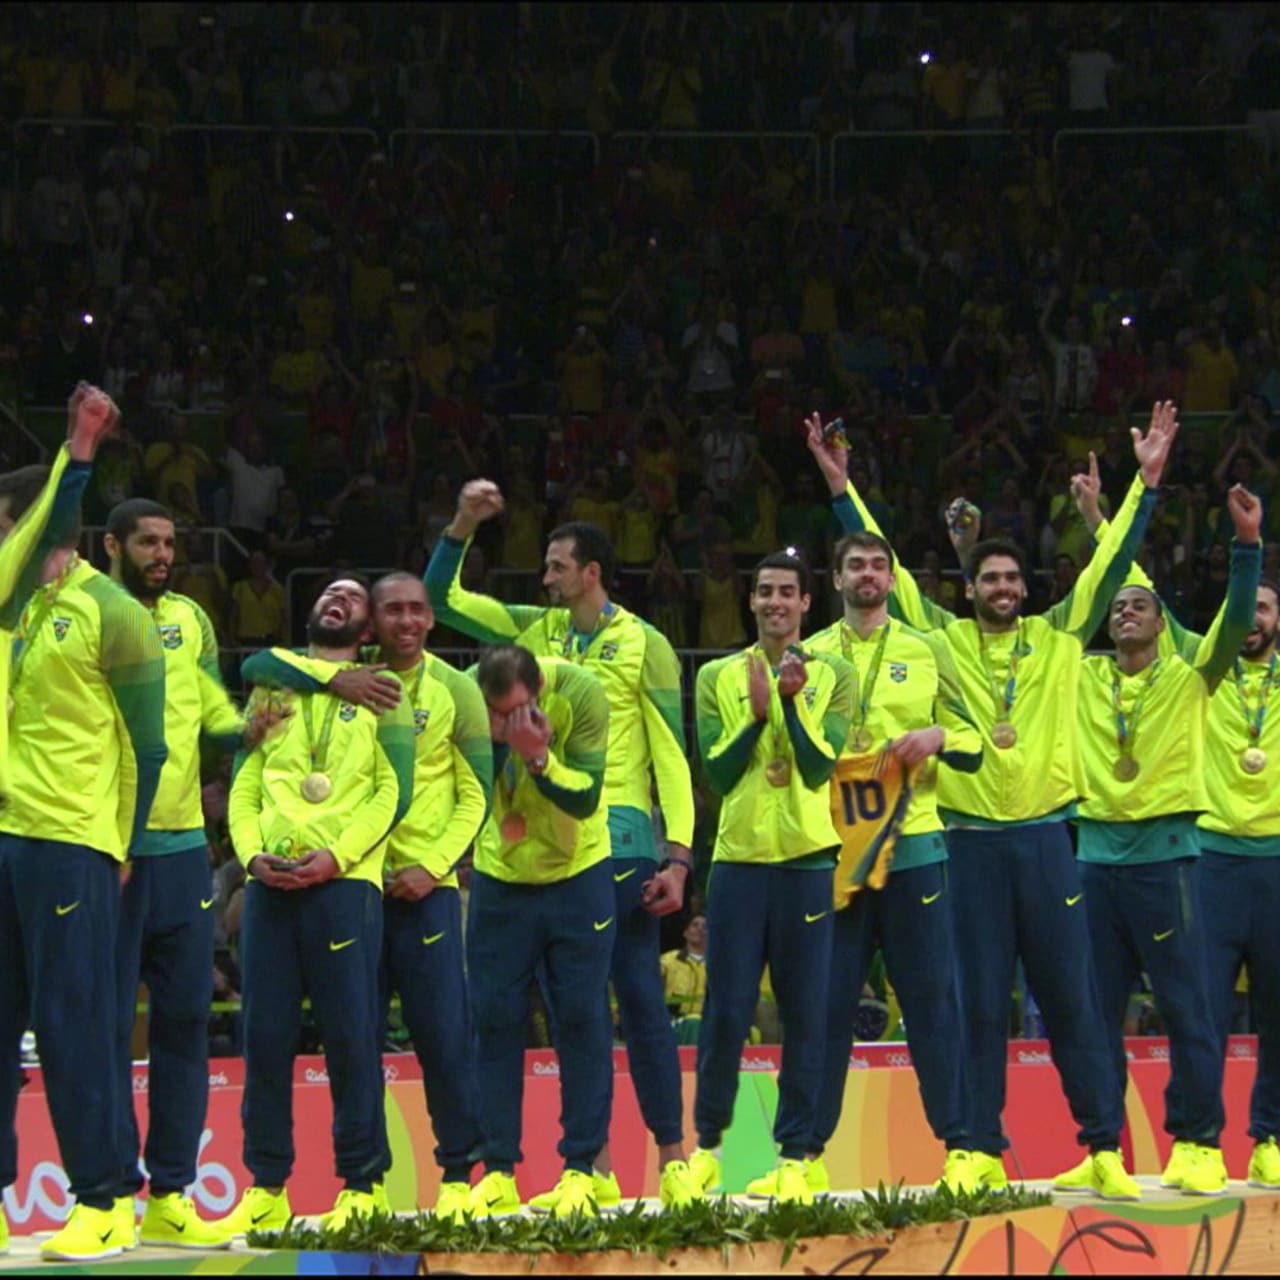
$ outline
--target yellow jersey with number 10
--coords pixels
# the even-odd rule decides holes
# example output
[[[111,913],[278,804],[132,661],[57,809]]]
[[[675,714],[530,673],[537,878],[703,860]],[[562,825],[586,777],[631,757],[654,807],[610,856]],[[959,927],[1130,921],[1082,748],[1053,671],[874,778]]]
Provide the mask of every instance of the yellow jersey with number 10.
[[[895,846],[912,798],[911,774],[897,757],[880,751],[839,758],[830,785],[831,818],[842,843],[833,882],[833,906],[838,911],[848,906],[854,894],[863,888],[882,889],[888,878]]]

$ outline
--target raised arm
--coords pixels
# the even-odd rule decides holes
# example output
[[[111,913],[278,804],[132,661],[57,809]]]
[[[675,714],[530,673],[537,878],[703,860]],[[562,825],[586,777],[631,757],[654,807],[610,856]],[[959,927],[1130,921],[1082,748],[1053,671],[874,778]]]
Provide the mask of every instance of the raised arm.
[[[823,428],[819,414],[806,419],[807,444],[825,479],[832,498],[832,511],[843,532],[868,531],[885,536],[847,477],[848,446],[832,428],[835,423]],[[899,562],[895,566],[896,582],[891,600],[897,616],[920,631],[929,631],[945,627],[955,620],[955,615],[928,600],[923,594],[910,571]]]
[[[1225,601],[1199,648],[1195,662],[1211,693],[1231,668],[1254,621],[1261,569],[1262,549],[1260,538],[1262,507],[1260,500],[1241,485],[1236,485],[1228,493],[1228,507],[1235,529],[1235,538],[1231,550],[1230,573]]]
[[[490,596],[466,590],[459,581],[469,543],[480,523],[501,513],[505,507],[505,501],[497,485],[489,480],[469,480],[460,493],[455,518],[437,541],[424,577],[427,592],[438,622],[486,643],[510,642],[544,615],[545,610],[534,606],[505,605]]]

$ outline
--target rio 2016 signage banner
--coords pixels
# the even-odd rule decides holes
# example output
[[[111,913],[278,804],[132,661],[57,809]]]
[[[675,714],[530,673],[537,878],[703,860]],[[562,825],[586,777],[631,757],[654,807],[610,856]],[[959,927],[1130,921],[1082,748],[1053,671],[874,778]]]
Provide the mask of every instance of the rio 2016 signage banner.
[[[938,1177],[944,1155],[924,1119],[908,1049],[903,1043],[858,1044],[852,1052],[841,1125],[825,1154],[834,1187],[850,1189],[885,1184],[928,1185]],[[1009,1045],[1008,1102],[1004,1119],[1011,1146],[1005,1162],[1013,1180],[1048,1178],[1079,1160],[1072,1122],[1045,1041],[1014,1041]],[[12,1231],[23,1235],[57,1226],[72,1207],[37,1068],[31,1070],[18,1103],[19,1175],[3,1198]],[[403,1210],[433,1205],[439,1180],[420,1069],[412,1054],[385,1057],[388,1127],[394,1163],[386,1184],[393,1208]],[[202,1215],[211,1218],[228,1212],[251,1181],[241,1162],[240,1104],[245,1080],[242,1061],[222,1058],[211,1063],[209,1106],[192,1194]],[[330,1096],[323,1058],[299,1058],[295,1066],[294,1125],[297,1156],[289,1189],[292,1206],[302,1216],[329,1209],[342,1185],[332,1174]],[[735,1118],[723,1141],[725,1191],[735,1193],[777,1160],[771,1132],[776,1103],[779,1048],[754,1046],[744,1051]],[[1126,1156],[1136,1173],[1158,1173],[1168,1155],[1170,1140],[1163,1132],[1163,1091],[1168,1079],[1168,1041],[1138,1038],[1128,1042],[1131,1087],[1127,1101]],[[530,1051],[526,1056],[523,1147],[527,1158],[517,1174],[525,1197],[551,1187],[562,1170],[558,1156],[559,1070],[554,1051]],[[657,1153],[640,1117],[623,1050],[615,1050],[615,1095],[610,1137],[613,1162],[625,1197],[657,1196]],[[1228,1124],[1222,1143],[1231,1176],[1241,1177],[1253,1145],[1247,1136],[1248,1102],[1256,1065],[1256,1044],[1251,1036],[1231,1038],[1224,1085]],[[681,1048],[686,1122],[692,1115],[695,1049]],[[140,1124],[146,1129],[146,1066],[134,1065],[133,1083]]]

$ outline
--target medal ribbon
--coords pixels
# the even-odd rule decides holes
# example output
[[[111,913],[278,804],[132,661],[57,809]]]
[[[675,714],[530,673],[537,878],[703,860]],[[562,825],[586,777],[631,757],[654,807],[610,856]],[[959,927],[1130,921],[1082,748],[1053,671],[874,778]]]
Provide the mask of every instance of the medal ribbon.
[[[579,632],[573,624],[571,614],[567,633],[562,642],[562,658],[581,664],[585,659],[586,651],[594,640],[612,621],[616,613],[616,606],[609,600],[602,610],[592,631],[588,632]]]
[[[315,737],[312,714],[312,703],[315,695],[304,695],[302,708],[304,725],[308,740],[310,761],[313,770],[324,772],[328,748],[333,729],[333,725],[340,703],[338,698],[330,696],[322,723],[319,741]]]
[[[881,666],[891,624],[887,622],[881,627],[879,640],[867,674],[861,681],[862,692],[859,704],[858,717],[853,727],[855,732],[865,727],[875,687]],[[852,654],[853,643],[849,633],[852,629],[845,623],[841,623],[841,645],[846,660],[857,669]]]
[[[1127,716],[1121,705],[1121,674],[1118,667],[1113,665],[1112,700],[1116,718],[1117,745],[1122,756],[1132,756],[1132,744],[1135,738],[1141,714],[1147,695],[1156,681],[1161,663],[1161,659],[1156,659],[1149,669],[1147,677],[1139,693],[1131,712]]]
[[[17,647],[12,664],[11,689],[16,687],[19,675],[26,657],[36,637],[47,620],[63,587],[80,562],[78,555],[73,554],[61,574],[43,588],[43,593],[33,609],[30,600],[24,611],[19,624],[18,636],[20,643]]]
[[[1023,651],[1023,624],[1019,622],[1013,647],[1010,654],[1008,673],[1002,691],[1000,687],[1000,683],[987,652],[984,633],[979,629],[979,657],[988,681],[996,707],[997,720],[1007,721],[1010,717],[1016,694],[1017,674],[1020,657]]]
[[[1239,658],[1235,662],[1235,678],[1251,746],[1257,746],[1260,740],[1265,719],[1270,692],[1275,682],[1275,675],[1277,667],[1277,655],[1273,653],[1266,673],[1259,688],[1257,706],[1251,713],[1243,668]]]

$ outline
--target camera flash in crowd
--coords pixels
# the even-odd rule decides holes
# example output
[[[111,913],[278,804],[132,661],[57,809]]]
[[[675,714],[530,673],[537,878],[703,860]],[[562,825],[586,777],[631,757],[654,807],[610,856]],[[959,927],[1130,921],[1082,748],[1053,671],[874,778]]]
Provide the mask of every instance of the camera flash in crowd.
[[[284,220],[287,222],[292,222],[295,216],[292,210],[287,210],[284,214]]]
[[[922,65],[928,65],[932,59],[932,53],[928,51],[922,51],[919,56],[919,60]]]
[[[1127,314],[1122,317],[1120,322],[1122,326],[1127,327],[1131,326],[1133,323],[1133,316]]]

